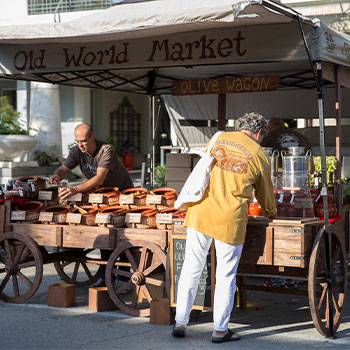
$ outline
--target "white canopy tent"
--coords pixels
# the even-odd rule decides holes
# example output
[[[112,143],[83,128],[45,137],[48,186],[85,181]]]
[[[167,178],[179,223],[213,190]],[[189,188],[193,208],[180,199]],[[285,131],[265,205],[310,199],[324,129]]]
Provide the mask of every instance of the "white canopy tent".
[[[144,3],[118,5],[93,15],[63,23],[22,26],[0,26],[0,77],[12,79],[27,80],[140,93],[151,96],[171,94],[173,83],[179,80],[225,78],[271,75],[280,77],[276,86],[279,101],[293,95],[290,90],[301,91],[299,98],[319,108],[311,108],[308,113],[303,108],[303,118],[320,118],[320,147],[324,149],[324,88],[336,86],[335,98],[332,102],[338,122],[337,141],[340,145],[341,86],[350,87],[349,71],[350,65],[350,37],[335,31],[319,22],[308,19],[282,4],[269,0],[249,0],[245,1],[231,0],[160,0]],[[275,93],[253,92],[248,95],[232,94],[237,104],[251,99],[260,100],[260,106],[273,105],[277,99]],[[219,96],[218,111],[219,127],[223,125],[226,113],[226,105],[223,98]],[[327,190],[322,193],[324,197],[326,230],[329,233],[328,219]],[[292,115],[289,108],[295,108],[297,104],[293,103],[288,107],[284,104],[286,113],[279,116]],[[325,184],[325,157],[324,152],[322,158],[323,180]],[[337,157],[340,162],[340,148],[337,147]]]

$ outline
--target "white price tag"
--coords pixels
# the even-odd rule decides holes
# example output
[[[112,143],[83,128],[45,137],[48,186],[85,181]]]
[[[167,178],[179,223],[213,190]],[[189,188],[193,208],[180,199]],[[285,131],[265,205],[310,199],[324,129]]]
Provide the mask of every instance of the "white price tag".
[[[99,203],[99,204],[103,203],[103,194],[89,194],[89,199],[87,200],[91,203]]]
[[[81,214],[77,213],[68,213],[67,215],[66,222],[70,223],[74,223],[79,224],[81,223]]]
[[[16,210],[17,211],[12,211],[11,216],[11,220],[15,220],[13,221],[20,220],[25,220],[26,216],[26,211]]]
[[[156,219],[157,224],[172,224],[173,220],[173,215],[171,214],[157,214]]]
[[[51,222],[53,219],[53,212],[40,212],[39,217],[39,221],[47,222]]]
[[[97,214],[95,218],[95,223],[107,224],[111,223],[111,219],[112,215],[110,214]]]
[[[34,193],[35,191],[35,185],[32,181],[31,185],[31,189]]]
[[[147,195],[146,198],[146,204],[161,204],[162,202],[162,196],[160,195]]]
[[[51,191],[39,191],[38,198],[40,200],[52,200],[52,198],[53,192]]]
[[[122,204],[134,204],[134,195],[120,195],[119,198],[119,203]]]
[[[125,222],[130,223],[141,223],[141,213],[127,213],[126,215]]]

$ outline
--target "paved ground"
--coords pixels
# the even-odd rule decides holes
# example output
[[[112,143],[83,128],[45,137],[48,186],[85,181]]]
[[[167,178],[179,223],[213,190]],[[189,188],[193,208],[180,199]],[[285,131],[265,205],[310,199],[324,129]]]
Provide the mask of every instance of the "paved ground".
[[[246,311],[233,310],[230,325],[242,334],[242,340],[236,343],[214,344],[210,342],[212,323],[212,312],[203,312],[192,324],[185,339],[174,338],[170,336],[171,326],[150,325],[149,319],[130,317],[118,311],[96,313],[88,309],[88,288],[76,288],[76,305],[70,308],[62,309],[47,306],[47,291],[48,285],[61,282],[52,265],[45,265],[44,276],[41,286],[35,295],[24,304],[16,305],[0,302],[0,322],[1,326],[0,349],[144,349],[173,349],[177,348],[194,349],[234,348],[255,349],[345,349],[350,349],[350,309],[349,292],[347,309],[337,335],[337,339],[326,339],[319,335],[312,322],[306,297],[267,293],[263,292],[248,292],[249,307]]]

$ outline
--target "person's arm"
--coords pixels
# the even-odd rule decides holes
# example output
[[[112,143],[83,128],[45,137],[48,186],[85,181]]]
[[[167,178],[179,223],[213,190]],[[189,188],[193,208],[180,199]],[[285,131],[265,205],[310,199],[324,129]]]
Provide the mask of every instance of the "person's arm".
[[[104,182],[106,178],[109,171],[109,169],[105,168],[99,167],[95,176],[91,178],[85,182],[76,186],[70,187],[65,188],[61,190],[60,194],[60,198],[64,200],[69,198],[77,193],[84,193],[94,189],[101,186]]]
[[[53,175],[50,177],[48,181],[50,184],[61,183],[62,179],[63,179],[67,176],[71,169],[64,165],[61,165],[60,167],[55,170]]]

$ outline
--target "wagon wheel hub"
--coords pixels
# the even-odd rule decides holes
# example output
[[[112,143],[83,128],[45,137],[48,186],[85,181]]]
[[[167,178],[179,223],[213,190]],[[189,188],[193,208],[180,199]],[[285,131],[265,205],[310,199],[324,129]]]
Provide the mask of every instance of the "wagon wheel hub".
[[[131,278],[133,284],[137,285],[141,285],[145,284],[145,277],[143,273],[138,271],[134,273]]]
[[[5,266],[5,272],[10,274],[13,275],[17,274],[18,270],[17,266],[12,263],[11,263]]]

